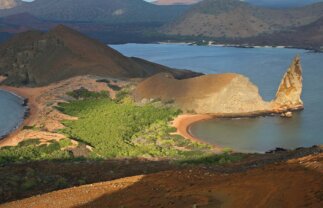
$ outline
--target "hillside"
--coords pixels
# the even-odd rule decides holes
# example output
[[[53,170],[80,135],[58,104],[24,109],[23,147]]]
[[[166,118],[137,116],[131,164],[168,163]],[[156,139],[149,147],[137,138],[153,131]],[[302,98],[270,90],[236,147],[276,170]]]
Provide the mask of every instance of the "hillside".
[[[36,17],[46,20],[56,21],[81,22],[79,21],[86,22],[116,23],[150,22],[167,22],[173,19],[182,13],[186,8],[186,6],[163,6],[163,7],[148,3],[142,0],[94,0],[96,1],[80,0],[38,0],[28,3],[24,2],[11,9],[1,11],[0,16],[5,16],[27,12]]]
[[[9,37],[21,32],[25,32],[29,30],[36,30],[47,31],[51,28],[57,25],[62,24],[66,25],[69,27],[100,41],[110,44],[134,42],[142,42],[157,41],[156,37],[152,37],[148,35],[145,35],[145,33],[161,26],[164,23],[130,23],[110,24],[90,22],[67,22],[47,21],[32,15],[29,13],[20,13],[2,17],[0,17],[0,43],[7,39]]]
[[[162,163],[150,164],[149,168],[141,164],[130,162],[118,165],[106,163],[95,166],[90,163],[80,164],[78,168],[74,164],[51,165],[33,166],[37,173],[45,170],[49,172],[48,167],[52,167],[51,174],[60,170],[69,176],[73,174],[79,177],[87,174],[91,177],[102,178],[108,178],[113,169],[118,167],[117,172],[131,177],[120,177],[116,180],[112,180],[75,187],[40,195],[1,205],[1,208],[29,207],[68,208],[131,207],[135,208],[150,207],[165,207],[169,208],[190,207],[237,207],[241,208],[258,207],[322,207],[321,192],[323,184],[322,176],[323,168],[323,156],[322,152],[303,157],[286,159],[277,159],[282,154],[262,155],[263,160],[223,166],[207,165],[200,167],[191,167],[173,169]],[[150,173],[158,168],[168,170],[150,174],[131,175],[135,166],[140,171],[144,169]],[[22,172],[27,168],[21,165],[16,168]],[[7,167],[4,171],[11,171]],[[263,159],[277,157],[274,159]],[[54,199],[56,203],[51,203]],[[67,173],[66,169],[71,171]]]
[[[295,27],[300,27],[311,23],[323,16],[323,3],[319,3],[299,8],[281,9],[274,9],[254,6],[248,3],[235,0],[206,0],[195,5],[180,18],[176,21],[163,28],[162,32],[171,35],[194,36],[199,36],[215,38],[242,38],[253,37],[265,33],[271,33]]]
[[[269,34],[262,34],[256,37],[245,38],[232,40],[226,40],[227,43],[235,44],[258,45],[286,46],[290,46],[300,48],[306,48],[318,51],[321,51],[323,48],[323,18],[320,19],[310,24],[304,26],[292,28],[288,30],[284,31],[279,31]]]
[[[296,0],[298,1],[292,0],[283,0],[285,1],[277,0],[246,0],[244,1],[257,6],[271,7],[274,8],[284,8],[295,7],[299,7],[315,3],[320,2],[322,2],[322,0]],[[163,5],[182,4],[194,4],[199,2],[203,0],[157,0],[152,3],[159,5]]]
[[[138,42],[145,43],[149,42],[160,41],[162,35],[156,33],[159,27],[177,18],[187,10],[188,6],[184,5],[165,5],[161,6],[149,3],[142,0],[97,0],[93,1],[83,0],[39,0],[32,2],[21,2],[11,9],[4,9],[0,11],[0,41],[19,32],[26,31],[30,29],[42,30],[46,31],[55,25],[60,24],[64,24],[93,38],[109,44],[116,44],[134,42]],[[38,22],[32,21],[25,21],[36,18]],[[14,21],[8,20],[14,18]]]
[[[163,66],[139,59],[129,58],[108,47],[104,44],[91,39],[67,27],[60,25],[51,30],[47,33],[36,31],[31,31],[19,34],[0,46],[0,74],[7,76],[6,84],[17,85],[43,85],[75,76],[88,74],[101,76],[122,77],[145,77],[160,72],[170,71],[179,76],[191,76],[190,72],[182,71],[173,71],[169,68]]]
[[[246,0],[246,2],[259,6],[263,6],[275,8],[286,8],[295,7],[299,7],[315,3],[322,2],[322,0],[296,0],[298,1],[292,0],[254,0]]]

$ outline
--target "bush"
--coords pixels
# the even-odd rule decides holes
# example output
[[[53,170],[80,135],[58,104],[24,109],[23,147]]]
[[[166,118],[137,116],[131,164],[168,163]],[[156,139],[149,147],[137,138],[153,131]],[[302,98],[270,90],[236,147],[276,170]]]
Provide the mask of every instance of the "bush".
[[[65,148],[71,146],[72,144],[71,140],[69,139],[62,139],[58,141],[59,144],[61,148]]]
[[[55,160],[70,159],[74,156],[68,151],[61,150],[62,146],[56,141],[52,141],[48,144],[40,144],[39,140],[35,139],[27,140],[20,143],[14,147],[5,147],[0,149],[0,165],[4,165],[12,163],[20,162],[24,162],[40,160]]]
[[[93,92],[89,91],[86,89],[82,87],[80,89],[72,91],[66,94],[74,98],[79,100],[80,99],[97,99],[108,98],[110,97],[109,92],[105,91],[97,92]]]
[[[122,88],[117,85],[113,84],[107,84],[109,88],[110,88],[115,91],[120,91]]]
[[[95,81],[99,83],[104,83],[109,84],[110,82],[110,80],[104,79],[100,79]]]

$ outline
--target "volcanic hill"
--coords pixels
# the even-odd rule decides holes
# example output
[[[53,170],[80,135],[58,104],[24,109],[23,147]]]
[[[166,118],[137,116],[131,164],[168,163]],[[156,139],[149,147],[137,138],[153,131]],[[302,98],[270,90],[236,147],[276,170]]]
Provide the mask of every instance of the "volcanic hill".
[[[156,22],[167,22],[175,18],[186,10],[187,6],[181,5],[158,6],[147,2],[143,0],[64,0],[37,0],[32,2],[24,2],[22,1],[14,7],[8,7],[8,9],[1,11],[0,16],[5,16],[27,12],[36,17],[45,20],[53,21],[80,22],[95,22],[119,24],[121,23]]]
[[[253,84],[248,78],[242,75],[230,73],[224,74],[214,74],[195,77],[190,79],[178,80],[171,75],[167,74],[158,74],[147,79],[140,83],[134,92],[134,96],[137,101],[145,102],[145,100],[156,99],[160,99],[167,102],[173,101],[175,105],[187,112],[193,111],[197,113],[208,114],[208,113],[227,116],[240,115],[238,116],[261,114],[275,112],[284,112],[290,110],[294,110],[303,109],[303,103],[301,99],[302,89],[302,70],[299,57],[296,57],[284,76],[277,92],[276,98],[271,102],[267,102],[263,100],[259,93],[258,87]]]
[[[302,7],[281,9],[255,6],[246,2],[235,0],[206,0],[192,6],[182,17],[162,29],[162,32],[172,35],[193,36],[198,36],[216,38],[242,38],[253,37],[267,32],[268,34],[279,31],[285,31],[291,28],[300,27],[314,22],[323,16],[323,3],[318,3]]]
[[[137,58],[129,58],[124,56],[115,50],[109,47],[104,44],[89,38],[65,26],[60,25],[46,33],[35,31],[30,31],[19,34],[0,46],[0,74],[7,77],[4,83],[10,85],[19,85],[40,86],[79,75],[88,75],[106,76],[118,78],[125,78],[146,77],[161,72],[169,72],[180,78],[199,75],[188,71],[183,71],[175,70]]]

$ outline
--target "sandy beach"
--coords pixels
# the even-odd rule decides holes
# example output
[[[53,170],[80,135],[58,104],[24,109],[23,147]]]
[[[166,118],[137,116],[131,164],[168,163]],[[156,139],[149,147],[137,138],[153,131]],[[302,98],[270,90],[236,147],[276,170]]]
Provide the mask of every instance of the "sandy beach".
[[[190,126],[197,122],[203,121],[206,120],[213,119],[217,116],[213,115],[205,114],[182,114],[175,118],[172,122],[172,126],[176,128],[177,130],[176,134],[180,135],[185,138],[195,142],[198,142],[207,144],[209,144],[204,142],[198,138],[191,135],[189,130]],[[222,148],[218,146],[214,145],[212,145],[215,151],[221,152],[222,150]]]

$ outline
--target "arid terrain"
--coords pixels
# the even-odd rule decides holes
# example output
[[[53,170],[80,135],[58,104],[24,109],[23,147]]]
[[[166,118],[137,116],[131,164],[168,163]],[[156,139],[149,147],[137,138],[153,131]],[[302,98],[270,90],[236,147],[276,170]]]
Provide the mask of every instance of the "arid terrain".
[[[39,208],[44,207],[63,208],[72,207],[76,208],[95,207],[187,207],[253,207],[310,207],[317,208],[323,205],[322,191],[323,185],[323,155],[321,153],[262,166],[258,168],[236,169],[228,167],[224,168],[220,171],[215,168],[205,166],[185,168],[180,170],[167,171],[154,174],[141,175],[105,182],[82,186],[33,197],[27,199],[6,204],[0,206],[4,208],[21,207]],[[239,167],[246,167],[242,163]]]

